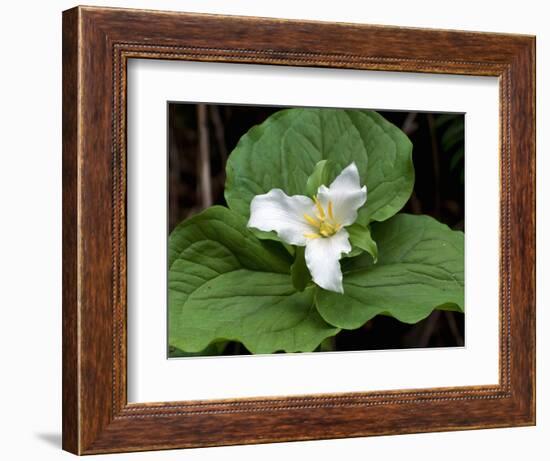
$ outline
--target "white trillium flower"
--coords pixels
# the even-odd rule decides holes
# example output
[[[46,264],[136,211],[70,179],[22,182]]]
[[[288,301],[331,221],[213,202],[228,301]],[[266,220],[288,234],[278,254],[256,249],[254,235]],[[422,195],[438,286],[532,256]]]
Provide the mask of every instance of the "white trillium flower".
[[[299,246],[305,246],[305,260],[314,282],[326,290],[343,293],[342,274],[339,261],[342,255],[351,251],[348,233],[345,228],[357,220],[357,210],[365,204],[367,196],[366,186],[361,187],[359,174],[356,164],[351,162],[328,187],[321,185],[313,199],[300,195],[288,196],[280,189],[275,188],[264,194],[255,196],[251,203],[251,213],[248,226],[264,231],[275,231],[280,239],[289,244]]]

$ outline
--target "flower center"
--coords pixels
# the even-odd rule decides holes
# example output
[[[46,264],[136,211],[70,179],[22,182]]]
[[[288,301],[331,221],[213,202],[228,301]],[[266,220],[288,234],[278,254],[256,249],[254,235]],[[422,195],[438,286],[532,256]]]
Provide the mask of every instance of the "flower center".
[[[337,233],[342,227],[334,218],[332,201],[329,200],[326,211],[316,196],[314,200],[316,208],[316,213],[314,217],[304,213],[304,217],[309,224],[317,229],[317,232],[304,234],[305,237],[312,239],[322,237],[329,237]]]

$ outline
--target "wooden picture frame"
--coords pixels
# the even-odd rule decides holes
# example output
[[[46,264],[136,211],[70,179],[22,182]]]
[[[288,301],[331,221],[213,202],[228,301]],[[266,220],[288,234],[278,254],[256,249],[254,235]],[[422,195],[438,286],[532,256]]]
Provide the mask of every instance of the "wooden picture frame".
[[[344,24],[88,7],[79,7],[63,12],[63,449],[78,454],[85,454],[301,440],[531,425],[535,424],[535,38],[528,36]],[[126,157],[126,62],[132,58],[227,62],[466,75],[497,76],[500,83],[500,280],[499,385],[303,396],[128,404],[126,390]]]

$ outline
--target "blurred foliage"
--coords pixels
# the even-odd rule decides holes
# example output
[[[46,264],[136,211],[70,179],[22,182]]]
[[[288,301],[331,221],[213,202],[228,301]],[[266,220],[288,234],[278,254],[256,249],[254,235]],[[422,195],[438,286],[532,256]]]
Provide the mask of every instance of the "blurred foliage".
[[[464,183],[464,157],[465,149],[464,142],[465,126],[463,114],[439,114],[436,118],[435,124],[441,144],[442,149],[445,154],[449,156],[450,160],[450,169],[457,171],[460,176],[461,182]]]

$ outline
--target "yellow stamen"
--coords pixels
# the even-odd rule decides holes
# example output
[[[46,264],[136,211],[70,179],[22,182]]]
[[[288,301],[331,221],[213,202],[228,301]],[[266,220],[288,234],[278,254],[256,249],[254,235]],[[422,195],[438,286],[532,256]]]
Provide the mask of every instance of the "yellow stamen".
[[[323,208],[320,202],[317,197],[314,197],[314,201],[319,214],[319,219],[323,220],[326,216]]]
[[[303,215],[308,224],[315,228],[318,233],[307,233],[303,235],[308,238],[330,237],[338,232],[342,226],[335,220],[333,210],[333,205],[332,201],[328,201],[326,212],[319,199],[315,196],[313,197],[317,213],[315,218],[308,214]]]
[[[328,204],[328,214],[330,218],[330,219],[334,220],[333,211],[333,206],[332,201],[329,201]]]
[[[315,227],[319,227],[320,223],[319,220],[316,219],[307,214],[304,214],[303,216],[308,223]]]
[[[319,230],[320,234],[326,237],[328,237],[336,233],[339,227],[337,224],[333,224],[329,222],[325,221],[323,222],[322,222],[319,228]]]

